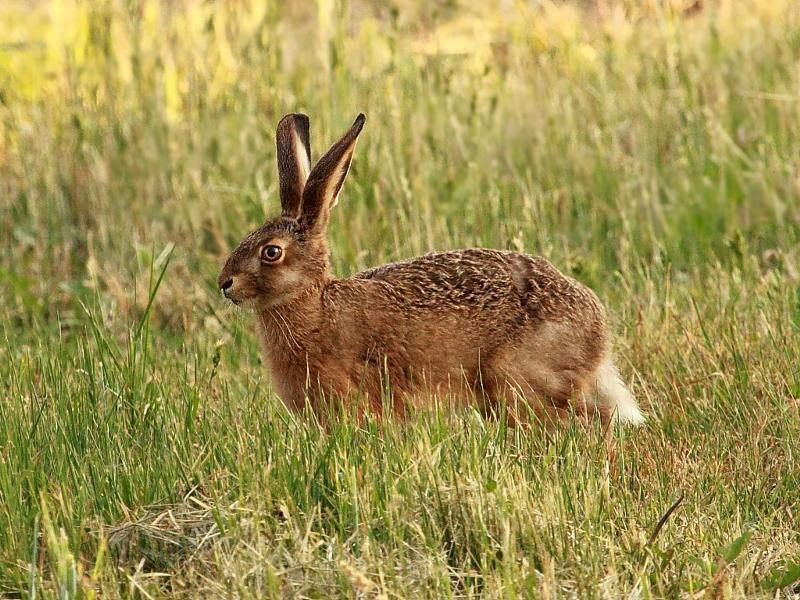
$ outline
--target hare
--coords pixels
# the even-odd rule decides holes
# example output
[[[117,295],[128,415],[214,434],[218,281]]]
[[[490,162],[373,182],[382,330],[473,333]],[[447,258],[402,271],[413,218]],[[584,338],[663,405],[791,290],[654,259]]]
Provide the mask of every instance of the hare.
[[[340,280],[331,273],[326,230],[353,157],[356,142],[366,120],[360,113],[351,127],[311,168],[308,116],[290,113],[279,122],[276,135],[281,215],[248,234],[227,260],[217,280],[225,298],[254,312],[263,355],[277,393],[290,408],[300,410],[309,405],[318,416],[336,398],[354,401],[360,415],[388,410],[401,417],[408,407],[445,399],[465,404],[473,403],[489,416],[506,409],[510,423],[527,421],[527,416],[556,419],[572,414],[598,415],[605,424],[615,421],[639,424],[645,420],[612,362],[603,306],[592,291],[559,272],[547,259],[506,251],[479,248],[435,253],[370,269]]]

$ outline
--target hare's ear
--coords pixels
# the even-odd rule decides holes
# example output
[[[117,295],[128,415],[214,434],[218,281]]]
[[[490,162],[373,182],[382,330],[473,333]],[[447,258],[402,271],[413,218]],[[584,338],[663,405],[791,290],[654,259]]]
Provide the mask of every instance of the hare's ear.
[[[292,218],[298,218],[300,214],[303,192],[311,169],[310,162],[309,119],[305,114],[293,113],[283,117],[277,126],[276,139],[277,158],[279,177],[280,200],[283,215]]]
[[[336,204],[337,198],[350,166],[355,147],[356,141],[365,123],[365,118],[364,114],[359,114],[350,129],[340,140],[335,143],[313,168],[308,178],[303,194],[302,208],[300,220],[303,225],[318,232],[324,230],[327,225],[332,207]]]

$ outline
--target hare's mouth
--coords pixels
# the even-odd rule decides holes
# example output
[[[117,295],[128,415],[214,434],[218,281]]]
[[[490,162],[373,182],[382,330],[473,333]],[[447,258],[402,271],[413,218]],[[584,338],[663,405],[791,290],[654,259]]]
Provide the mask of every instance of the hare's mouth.
[[[243,300],[239,298],[227,289],[224,288],[222,291],[224,298],[234,304],[239,305]]]
[[[240,308],[254,310],[258,309],[256,297],[245,297],[229,295],[225,297],[234,305]]]
[[[246,305],[252,300],[252,298],[233,296],[227,296],[227,299],[233,304],[237,306],[241,306]]]

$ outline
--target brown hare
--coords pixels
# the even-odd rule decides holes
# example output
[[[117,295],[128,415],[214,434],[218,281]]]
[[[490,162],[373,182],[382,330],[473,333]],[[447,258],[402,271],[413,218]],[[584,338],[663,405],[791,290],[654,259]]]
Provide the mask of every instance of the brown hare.
[[[331,272],[326,232],[330,218],[349,168],[365,118],[361,113],[346,134],[311,168],[308,118],[302,114],[288,114],[277,126],[277,157],[282,214],[249,234],[230,255],[218,279],[225,298],[255,312],[257,331],[276,392],[289,407],[300,410],[308,405],[320,416],[334,399],[354,401],[358,414],[388,410],[402,416],[409,405],[422,405],[444,400],[475,404],[488,415],[507,409],[510,422],[528,421],[526,414],[542,418],[598,414],[603,422],[642,423],[643,417],[612,362],[603,307],[593,292],[560,272],[544,258],[490,249],[470,249],[435,253],[381,266],[339,280]]]

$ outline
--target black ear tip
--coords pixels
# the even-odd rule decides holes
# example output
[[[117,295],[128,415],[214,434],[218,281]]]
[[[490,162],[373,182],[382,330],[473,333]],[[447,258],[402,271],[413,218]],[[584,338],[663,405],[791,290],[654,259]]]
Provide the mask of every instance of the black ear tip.
[[[308,127],[309,123],[309,119],[308,116],[302,113],[288,113],[282,117],[278,123],[278,127],[280,127],[287,123],[292,123],[299,126],[304,127]]]
[[[356,128],[360,132],[364,125],[366,120],[364,113],[359,113],[354,122],[353,127]]]

